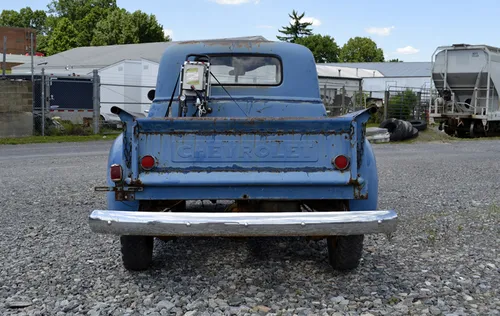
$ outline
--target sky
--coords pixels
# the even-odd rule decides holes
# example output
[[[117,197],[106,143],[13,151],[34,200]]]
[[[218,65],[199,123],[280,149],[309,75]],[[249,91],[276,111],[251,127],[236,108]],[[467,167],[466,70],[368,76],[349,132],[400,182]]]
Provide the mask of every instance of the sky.
[[[478,0],[474,1],[456,0],[383,0],[375,1],[371,0],[343,1],[329,0],[176,0],[117,0],[118,6],[131,12],[138,10],[155,15],[167,34],[171,35],[173,40],[189,40],[260,35],[270,40],[277,40],[278,30],[291,22],[288,14],[295,10],[300,13],[305,12],[305,20],[313,22],[313,33],[332,36],[340,47],[352,37],[359,36],[371,37],[384,52],[386,59],[398,58],[404,61],[430,61],[433,53],[438,46],[461,43],[476,44],[484,44],[500,47],[500,37],[497,32],[500,18],[500,0]],[[9,9],[18,10],[29,5],[33,9],[46,10],[49,0],[0,0],[0,9]]]

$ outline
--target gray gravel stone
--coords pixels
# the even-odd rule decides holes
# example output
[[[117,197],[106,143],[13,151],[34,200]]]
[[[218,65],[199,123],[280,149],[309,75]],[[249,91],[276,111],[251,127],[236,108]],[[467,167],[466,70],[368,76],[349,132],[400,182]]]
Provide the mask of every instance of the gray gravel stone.
[[[175,307],[175,306],[176,305],[169,301],[163,300],[164,301],[160,301],[157,305],[156,308],[160,310],[166,310],[167,312],[171,310],[171,309]]]
[[[269,238],[262,241],[261,252],[257,252],[250,241],[238,239],[208,238],[181,238],[174,242],[155,241],[154,264],[149,272],[128,272],[122,268],[118,237],[93,234],[88,227],[88,215],[91,210],[106,207],[105,194],[94,192],[92,187],[104,185],[109,143],[55,144],[12,146],[0,146],[0,211],[0,255],[2,259],[0,272],[0,315],[230,315],[380,315],[499,315],[500,260],[498,251],[500,218],[499,205],[500,178],[498,158],[500,141],[491,140],[446,144],[374,144],[379,172],[379,208],[394,208],[400,216],[399,229],[390,241],[383,235],[366,235],[362,264],[355,271],[347,273],[332,271],[327,264],[325,241],[309,241],[299,238]],[[23,307],[8,306],[16,302],[24,302]],[[12,168],[13,159],[23,168]],[[201,209],[201,203],[189,204]]]

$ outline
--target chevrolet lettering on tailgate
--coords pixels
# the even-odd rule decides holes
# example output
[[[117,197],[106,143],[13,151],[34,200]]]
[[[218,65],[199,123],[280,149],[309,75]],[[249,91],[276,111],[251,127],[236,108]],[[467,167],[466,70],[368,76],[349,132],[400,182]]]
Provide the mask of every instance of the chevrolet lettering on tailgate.
[[[210,144],[198,144],[194,141],[189,144],[181,143],[173,153],[172,161],[177,162],[194,162],[198,161],[209,162],[218,162],[230,160],[236,162],[281,162],[285,161],[314,162],[318,160],[318,152],[314,150],[315,146],[311,143],[294,141],[267,141],[265,142],[259,141],[257,146],[255,141],[244,141],[246,142],[230,141],[221,142]]]

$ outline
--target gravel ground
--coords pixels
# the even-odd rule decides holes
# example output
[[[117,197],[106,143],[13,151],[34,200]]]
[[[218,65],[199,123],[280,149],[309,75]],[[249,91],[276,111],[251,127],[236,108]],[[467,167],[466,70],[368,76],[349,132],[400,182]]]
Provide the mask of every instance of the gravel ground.
[[[380,208],[395,208],[400,216],[399,230],[390,241],[383,235],[367,235],[363,260],[359,268],[352,273],[339,273],[329,269],[325,243],[291,238],[268,238],[262,253],[252,251],[252,243],[242,239],[180,239],[174,243],[156,242],[153,265],[150,271],[130,274],[121,265],[118,237],[93,234],[88,227],[87,218],[91,210],[105,207],[104,194],[93,192],[93,187],[104,183],[108,143],[10,146],[0,146],[0,259],[0,315],[496,315],[500,314],[500,234],[500,208],[494,207],[500,198],[499,141],[476,141],[447,144],[375,145],[380,177]]]

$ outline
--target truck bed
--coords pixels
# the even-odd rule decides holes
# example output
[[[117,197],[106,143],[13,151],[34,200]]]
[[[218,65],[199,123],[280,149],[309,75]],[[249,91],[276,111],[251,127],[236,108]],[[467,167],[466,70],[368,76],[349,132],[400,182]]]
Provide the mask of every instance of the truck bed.
[[[358,174],[359,155],[365,141],[362,125],[369,115],[367,110],[332,118],[133,118],[118,110],[126,125],[124,144],[127,167],[126,185],[145,188],[135,194],[135,199],[174,199],[212,199],[215,195],[219,199],[278,199],[293,196],[299,199],[322,199],[328,196],[334,196],[338,199],[350,199],[363,198],[366,194],[362,179]],[[349,156],[350,164],[346,171],[336,170],[331,160],[339,155]],[[155,168],[144,171],[140,166],[140,158],[151,154],[156,160]]]

